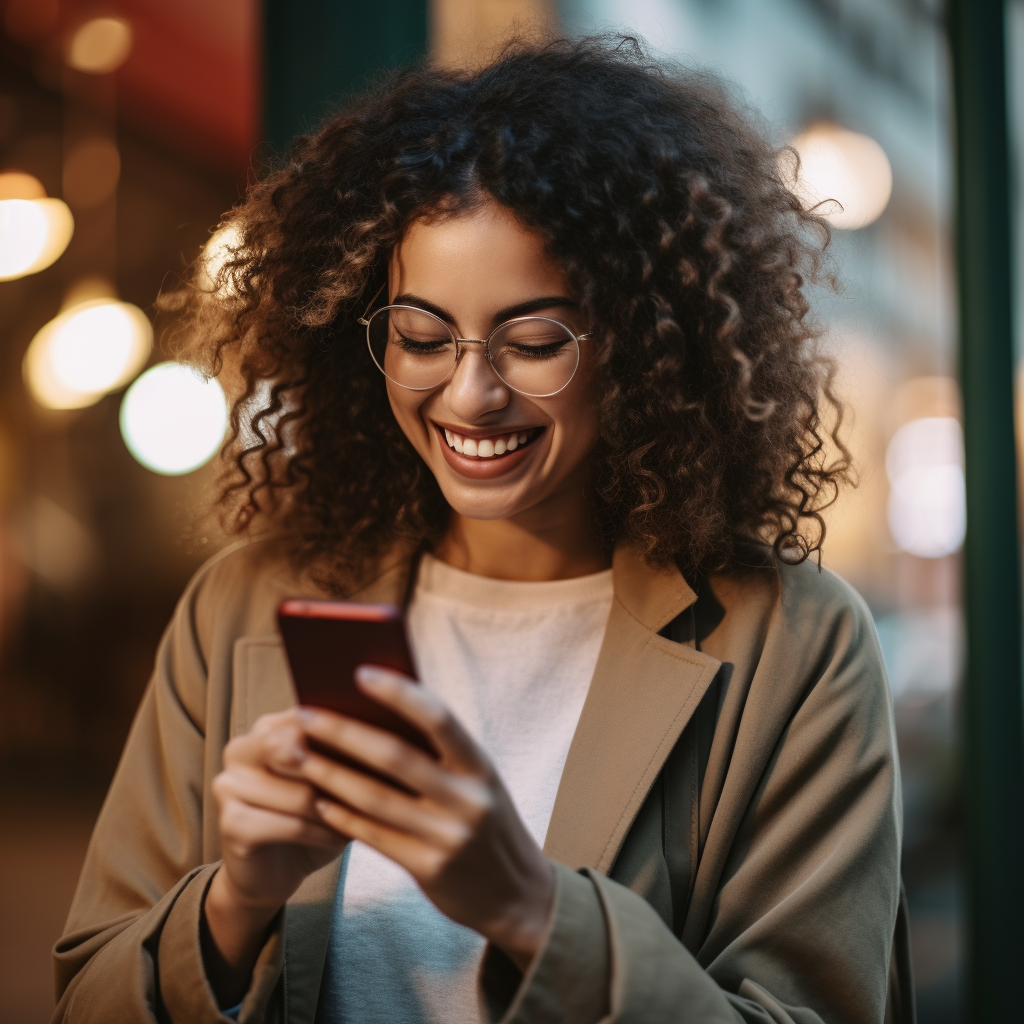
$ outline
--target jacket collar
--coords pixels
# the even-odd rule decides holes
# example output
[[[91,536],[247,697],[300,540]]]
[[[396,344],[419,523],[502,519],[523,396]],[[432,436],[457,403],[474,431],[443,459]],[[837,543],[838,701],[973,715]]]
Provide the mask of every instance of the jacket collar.
[[[393,559],[384,564],[379,575],[348,596],[347,600],[362,603],[387,603],[401,607],[404,603],[413,566],[411,557],[403,553],[403,557]]]
[[[587,866],[607,874],[627,832],[664,763],[718,671],[721,663],[708,655],[660,636],[658,632],[695,602],[695,593],[676,568],[652,568],[632,547],[618,547],[613,558],[614,601],[591,685],[568,753],[544,846],[546,854],[574,869]]]
[[[613,556],[613,582],[616,598],[635,620],[656,633],[694,603],[696,594],[676,568],[653,569],[632,546],[622,544],[616,547]],[[380,565],[377,575],[353,591],[347,599],[356,602],[402,604],[415,566],[414,556],[407,548],[396,548]]]
[[[613,554],[613,582],[616,599],[630,615],[648,630],[657,633],[695,602],[697,596],[676,567],[652,568],[634,547],[620,544]]]

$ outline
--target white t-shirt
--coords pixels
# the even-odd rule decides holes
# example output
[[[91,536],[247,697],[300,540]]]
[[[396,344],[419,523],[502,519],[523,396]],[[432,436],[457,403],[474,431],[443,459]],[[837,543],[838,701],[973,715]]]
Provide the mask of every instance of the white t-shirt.
[[[539,845],[543,845],[562,770],[595,667],[612,601],[612,570],[574,579],[539,583],[496,580],[457,570],[428,555],[423,558],[408,615],[410,637],[422,684],[439,695],[492,760],[528,829]],[[337,895],[317,1020],[323,1024],[466,1024],[478,1021],[477,974],[485,940],[439,913],[404,870],[358,841],[345,854]]]

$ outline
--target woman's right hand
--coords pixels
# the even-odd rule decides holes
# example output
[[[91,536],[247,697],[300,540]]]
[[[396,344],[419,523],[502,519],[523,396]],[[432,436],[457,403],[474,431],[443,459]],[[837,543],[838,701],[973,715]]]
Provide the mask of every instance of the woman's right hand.
[[[223,769],[213,781],[213,792],[218,804],[223,864],[215,875],[206,896],[204,912],[209,941],[203,941],[208,978],[222,1006],[234,1005],[243,995],[270,922],[306,876],[329,862],[342,851],[348,839],[322,823],[313,805],[319,794],[297,771],[309,751],[295,709],[262,716],[248,733],[230,741],[223,752]]]

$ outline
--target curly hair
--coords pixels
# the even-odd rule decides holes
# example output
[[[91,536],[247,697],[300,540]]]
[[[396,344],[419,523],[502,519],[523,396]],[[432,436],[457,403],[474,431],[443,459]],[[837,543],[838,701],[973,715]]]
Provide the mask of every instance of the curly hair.
[[[631,540],[654,565],[675,562],[686,572],[709,572],[738,561],[744,541],[769,542],[779,557],[796,562],[819,550],[826,530],[821,514],[851,475],[849,454],[838,435],[843,410],[831,387],[834,365],[821,351],[804,288],[821,277],[828,230],[822,218],[803,209],[779,173],[777,151],[714,75],[657,64],[633,38],[511,44],[483,70],[461,71],[424,64],[388,74],[309,135],[297,138],[285,163],[255,184],[230,217],[241,239],[211,284],[202,264],[176,301],[192,314],[185,356],[215,375],[230,367],[237,381],[220,503],[228,529],[239,534],[266,523],[285,534],[297,559],[329,563],[333,580],[360,578],[395,542],[429,546],[443,535],[451,514],[436,482],[397,424],[357,319],[387,276],[390,255],[411,223],[422,217],[456,215],[493,199],[538,233],[594,326],[602,385],[597,470],[598,519],[609,541]]]

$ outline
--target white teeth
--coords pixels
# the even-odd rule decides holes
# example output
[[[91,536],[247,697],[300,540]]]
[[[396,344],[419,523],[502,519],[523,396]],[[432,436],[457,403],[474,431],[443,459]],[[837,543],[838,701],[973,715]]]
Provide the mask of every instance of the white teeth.
[[[464,437],[447,428],[443,428],[446,441],[450,447],[460,454],[475,458],[490,458],[514,451],[520,446],[525,444],[530,436],[529,431],[512,433],[505,437],[476,439]]]

